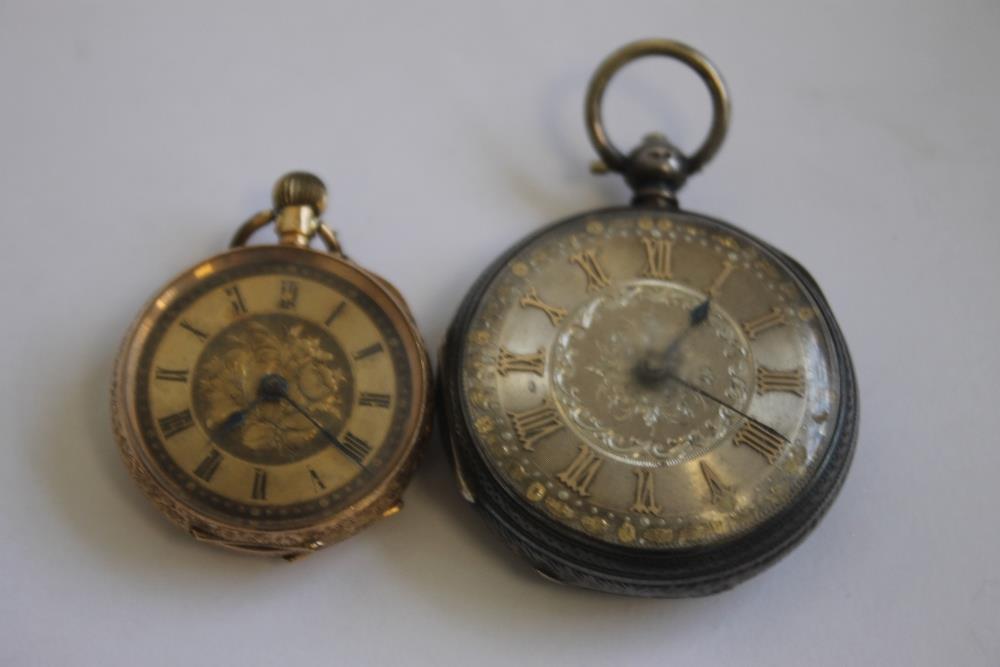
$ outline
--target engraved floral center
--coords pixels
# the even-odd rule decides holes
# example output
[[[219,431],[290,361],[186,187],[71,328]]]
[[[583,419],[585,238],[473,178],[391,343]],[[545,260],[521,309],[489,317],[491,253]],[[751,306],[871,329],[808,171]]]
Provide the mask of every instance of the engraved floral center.
[[[284,464],[303,459],[328,446],[328,442],[315,425],[296,405],[328,427],[337,428],[348,420],[352,403],[353,379],[346,355],[333,338],[318,325],[290,315],[265,314],[239,320],[218,334],[207,344],[196,365],[192,390],[195,414],[217,445],[234,456],[257,463]],[[281,391],[272,390],[277,382],[282,382]]]

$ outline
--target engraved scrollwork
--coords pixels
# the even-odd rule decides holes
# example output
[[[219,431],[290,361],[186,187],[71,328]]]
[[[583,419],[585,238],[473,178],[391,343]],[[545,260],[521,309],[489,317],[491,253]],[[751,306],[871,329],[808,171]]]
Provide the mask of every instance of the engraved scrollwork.
[[[732,414],[700,395],[668,382],[654,387],[644,386],[636,379],[635,368],[641,360],[661,349],[684,328],[690,311],[705,297],[677,284],[643,280],[625,284],[590,300],[566,319],[555,339],[552,356],[553,394],[574,429],[595,447],[623,461],[648,465],[669,465],[689,460],[715,445],[729,429]],[[737,325],[724,313],[712,311],[705,335],[693,336],[677,359],[684,374],[706,389],[718,390],[737,405],[744,405],[750,396],[753,362]]]
[[[270,314],[236,322],[209,343],[201,356],[195,372],[194,403],[196,413],[210,432],[232,413],[254,403],[260,381],[265,375],[276,374],[288,380],[290,396],[311,414],[330,424],[344,423],[349,415],[353,390],[353,379],[345,353],[328,334],[315,324],[286,315]],[[223,434],[216,438],[221,448],[243,459],[263,463],[285,463],[312,455],[327,444],[314,424],[288,402],[257,402],[253,410],[249,410],[241,432]]]

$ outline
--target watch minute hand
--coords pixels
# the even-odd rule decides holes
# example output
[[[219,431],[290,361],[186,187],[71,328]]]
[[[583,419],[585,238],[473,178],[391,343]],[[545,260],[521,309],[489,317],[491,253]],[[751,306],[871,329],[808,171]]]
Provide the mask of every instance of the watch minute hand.
[[[773,428],[763,423],[744,412],[724,402],[697,386],[683,379],[668,370],[665,374],[666,377],[712,401],[732,412],[755,424],[762,429],[778,437],[787,444],[790,441],[785,436]]]
[[[345,456],[350,459],[366,472],[370,472],[363,462],[363,454],[362,454],[347,446],[308,412],[288,395],[285,394],[280,397],[287,402],[319,430],[334,446],[339,451]]]

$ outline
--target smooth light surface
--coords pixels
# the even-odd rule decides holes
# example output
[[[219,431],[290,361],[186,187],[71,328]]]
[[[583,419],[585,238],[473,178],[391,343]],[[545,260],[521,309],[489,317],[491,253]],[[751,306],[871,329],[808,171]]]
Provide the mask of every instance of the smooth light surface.
[[[0,190],[6,231],[0,247],[4,452],[0,473],[0,665],[358,664],[627,664],[1000,665],[1000,412],[996,404],[1000,357],[1000,224],[997,219],[1000,8],[995,2],[797,2],[211,3],[0,3]],[[852,347],[861,385],[862,423],[858,453],[840,499],[810,539],[777,566],[732,592],[706,599],[671,601],[622,600],[546,584],[508,554],[456,492],[437,441],[407,498],[407,509],[347,543],[293,565],[231,555],[197,544],[162,520],[128,479],[110,435],[107,392],[119,338],[144,301],[169,277],[222,248],[241,220],[267,204],[270,185],[285,169],[313,169],[332,187],[327,217],[350,255],[400,285],[434,350],[468,285],[497,253],[547,220],[628,197],[615,176],[593,177],[582,117],[586,80],[602,57],[628,40],[653,35],[682,39],[708,54],[728,80],[734,100],[733,127],[720,153],[682,193],[684,206],[738,223],[801,259],[823,286]],[[608,89],[606,116],[615,143],[628,147],[646,131],[665,130],[683,146],[695,146],[708,126],[708,98],[697,78],[671,63],[648,61],[627,69]]]

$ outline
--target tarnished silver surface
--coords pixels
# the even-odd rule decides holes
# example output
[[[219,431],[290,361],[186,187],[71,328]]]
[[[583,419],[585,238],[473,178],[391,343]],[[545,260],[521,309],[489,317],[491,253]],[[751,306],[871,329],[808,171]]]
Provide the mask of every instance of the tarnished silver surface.
[[[719,543],[750,531],[787,505],[810,478],[828,445],[839,402],[837,373],[829,330],[811,297],[766,249],[742,234],[693,214],[624,210],[591,214],[552,228],[516,254],[489,284],[469,326],[462,366],[464,397],[478,446],[499,477],[517,495],[566,526],[610,543],[650,549],[666,549]],[[663,365],[667,374],[651,382],[637,370],[649,363]],[[710,298],[707,319],[690,327],[692,310]]]

